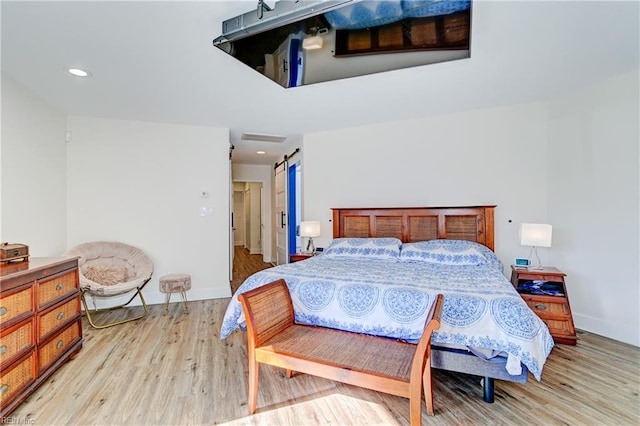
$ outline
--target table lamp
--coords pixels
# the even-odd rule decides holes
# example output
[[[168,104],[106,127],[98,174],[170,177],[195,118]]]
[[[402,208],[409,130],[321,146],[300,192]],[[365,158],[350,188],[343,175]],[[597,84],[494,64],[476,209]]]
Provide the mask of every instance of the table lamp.
[[[304,221],[300,223],[299,233],[301,237],[305,237],[309,238],[305,253],[311,253],[315,252],[315,247],[313,242],[313,238],[320,236],[320,221]]]
[[[534,269],[542,269],[541,262],[537,251],[537,247],[551,247],[552,231],[552,225],[548,224],[542,224],[522,223],[519,230],[520,238],[520,244],[524,246],[532,246],[529,255],[529,259],[531,262],[531,256],[534,252],[538,263],[530,268]]]

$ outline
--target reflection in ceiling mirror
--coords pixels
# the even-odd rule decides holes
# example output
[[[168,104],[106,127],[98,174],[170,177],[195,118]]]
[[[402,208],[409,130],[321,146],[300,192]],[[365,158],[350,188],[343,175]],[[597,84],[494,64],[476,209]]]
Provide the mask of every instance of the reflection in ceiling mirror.
[[[255,70],[286,88],[405,68],[470,58],[471,0],[454,1],[446,0],[280,0],[272,7],[259,0],[257,7],[246,13],[223,21],[222,35],[212,41],[214,45]]]

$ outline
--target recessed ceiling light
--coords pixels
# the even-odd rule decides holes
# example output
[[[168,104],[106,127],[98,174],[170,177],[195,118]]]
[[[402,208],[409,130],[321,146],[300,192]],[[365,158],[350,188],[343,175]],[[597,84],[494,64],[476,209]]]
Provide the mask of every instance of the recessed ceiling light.
[[[69,67],[64,69],[70,74],[77,77],[87,77],[91,76],[91,73],[85,70],[78,68],[73,68]]]
[[[256,154],[263,155],[267,152],[264,151],[257,151]]]

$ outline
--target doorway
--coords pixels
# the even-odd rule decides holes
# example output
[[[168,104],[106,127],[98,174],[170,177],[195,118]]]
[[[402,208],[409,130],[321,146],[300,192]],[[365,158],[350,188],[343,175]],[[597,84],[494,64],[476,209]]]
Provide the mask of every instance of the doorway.
[[[299,228],[302,216],[302,200],[301,177],[301,162],[296,162],[289,165],[288,176],[288,199],[289,203],[288,207],[289,213],[289,221],[291,225],[288,230],[289,247],[289,255],[301,252],[302,239],[299,235]]]
[[[263,214],[263,182],[233,182],[233,241],[234,247],[241,246],[248,251],[249,254],[257,254],[262,255],[264,251],[263,246],[263,231],[264,227]]]
[[[269,263],[264,263],[265,243],[270,245],[270,241],[264,241],[264,219],[265,215],[264,190],[264,183],[260,181],[256,182],[248,181],[233,181],[232,188],[233,199],[232,206],[232,253],[231,278],[230,282],[232,293],[236,290],[246,278],[255,272],[273,266]]]
[[[302,218],[302,185],[301,174],[302,164],[299,158],[292,161],[291,158],[300,150],[296,150],[291,156],[285,156],[284,160],[275,167],[275,227],[276,265],[288,263],[291,255],[297,253],[301,247],[301,239],[298,235],[299,226]]]

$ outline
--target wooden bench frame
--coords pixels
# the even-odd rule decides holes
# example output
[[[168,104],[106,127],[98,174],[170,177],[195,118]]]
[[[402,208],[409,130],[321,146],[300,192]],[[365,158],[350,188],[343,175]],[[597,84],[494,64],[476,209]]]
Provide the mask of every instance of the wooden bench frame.
[[[284,280],[280,279],[238,296],[243,308],[247,326],[249,370],[248,407],[249,414],[255,413],[257,404],[258,380],[260,363],[286,368],[287,377],[291,377],[294,371],[321,377],[410,399],[410,425],[421,425],[422,415],[421,402],[424,389],[427,412],[434,415],[432,388],[431,361],[431,333],[440,326],[440,319],[444,296],[439,294],[427,317],[423,334],[417,345],[388,338],[366,335],[333,329],[299,324],[295,324],[293,307],[288,288]]]

